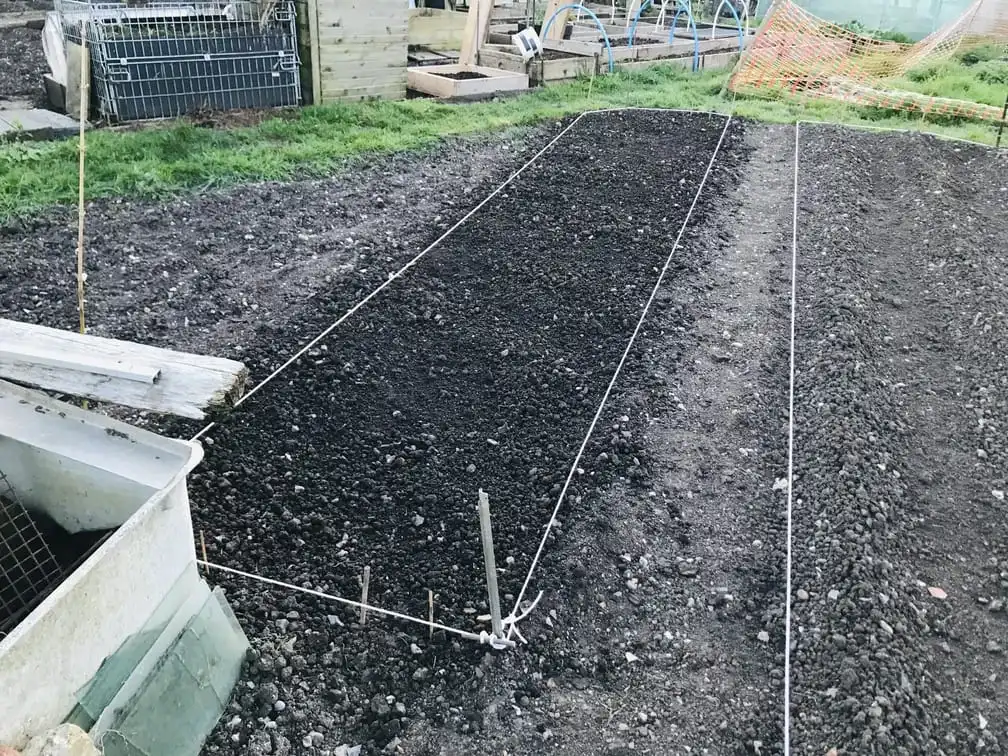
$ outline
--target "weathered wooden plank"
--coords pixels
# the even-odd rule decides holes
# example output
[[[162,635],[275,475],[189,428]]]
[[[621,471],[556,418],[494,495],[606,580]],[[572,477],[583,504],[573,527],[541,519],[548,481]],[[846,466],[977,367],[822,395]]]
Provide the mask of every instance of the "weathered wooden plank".
[[[527,73],[528,65],[514,50],[503,49],[499,46],[485,45],[479,52],[479,66],[520,73]]]
[[[319,7],[318,0],[308,0],[307,9],[309,20],[309,32],[312,79],[312,88],[313,104],[322,104],[320,53],[319,18]]]
[[[337,100],[348,101],[370,100],[375,98],[386,99],[403,99],[406,95],[406,85],[372,85],[361,87],[348,87],[341,89],[335,89],[326,90],[324,96],[331,101]]]
[[[405,97],[409,14],[408,3],[400,0],[318,0],[319,91],[321,102],[368,97]],[[371,94],[360,91],[371,86]]]
[[[461,50],[467,19],[467,14],[454,11],[431,8],[410,9],[408,28],[408,41],[410,46],[425,46],[440,49]]]
[[[459,60],[460,65],[476,65],[479,49],[486,40],[489,33],[490,17],[493,5],[492,0],[470,0],[466,25],[461,46]]]
[[[214,357],[208,357],[33,325],[0,318],[0,378],[47,390],[56,391],[95,400],[202,420],[206,409],[229,407],[244,393],[247,371],[243,363]]]
[[[600,60],[598,56],[553,60],[539,60],[539,71],[532,76],[539,83],[544,84],[552,82],[573,79],[583,75],[591,75],[597,72]]]

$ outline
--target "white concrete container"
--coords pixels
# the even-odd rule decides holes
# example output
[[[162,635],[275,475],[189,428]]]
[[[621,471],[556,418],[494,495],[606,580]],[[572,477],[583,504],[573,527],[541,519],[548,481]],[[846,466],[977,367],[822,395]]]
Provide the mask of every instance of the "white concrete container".
[[[95,552],[0,643],[0,743],[22,746],[31,736],[59,724],[71,711],[82,688],[91,680],[103,661],[146,623],[184,571],[195,569],[195,551],[185,476],[203,459],[199,444],[169,439],[0,381],[0,466],[24,506],[43,511],[68,531],[118,528]]]

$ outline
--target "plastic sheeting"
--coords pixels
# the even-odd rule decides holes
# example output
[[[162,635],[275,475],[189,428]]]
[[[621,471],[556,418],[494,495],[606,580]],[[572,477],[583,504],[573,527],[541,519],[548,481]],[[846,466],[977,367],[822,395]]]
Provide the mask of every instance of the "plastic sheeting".
[[[42,44],[44,54],[54,81],[66,87],[68,73],[66,51],[62,33],[62,29],[58,14],[53,11],[46,14],[45,22],[42,35]]]
[[[914,39],[919,39],[956,20],[972,5],[972,0],[797,0],[798,4],[809,12],[823,19],[841,24],[857,21],[867,30],[891,30],[900,32]],[[757,16],[762,17],[769,9],[772,0],[759,0]]]

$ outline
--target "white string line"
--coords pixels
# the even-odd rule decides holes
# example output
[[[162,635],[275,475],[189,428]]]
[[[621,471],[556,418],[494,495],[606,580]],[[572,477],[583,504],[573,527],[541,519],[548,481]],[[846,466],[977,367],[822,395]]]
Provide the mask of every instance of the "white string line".
[[[712,169],[732,119],[732,115],[728,115],[724,127],[697,191],[674,243],[642,312],[634,330],[598,407],[591,423],[578,451],[544,532],[526,578],[514,604],[515,608],[512,614],[516,614],[538,563],[544,551],[547,540],[556,521],[557,514],[565,499],[568,490],[579,466],[580,461],[603,412],[607,401],[644,323],[650,308],[657,295],[665,276],[687,227]],[[513,624],[508,636],[513,630]]]
[[[408,615],[330,594],[239,570],[221,565],[197,559],[199,565],[276,587],[303,593],[342,604],[348,606],[420,625],[458,635],[466,639],[492,645],[501,644],[509,647],[515,645],[511,641],[496,638],[486,632],[476,633],[462,630]]]
[[[234,407],[238,407],[253,396],[365,305],[414,266],[488,203],[546,153],[587,114],[581,113],[546,145],[477,205],[426,248],[410,260],[401,268],[387,278],[384,282],[355,304],[346,312],[257,385],[235,402]],[[211,422],[194,436],[191,440],[195,441],[199,439],[214,427],[217,423]]]
[[[790,356],[789,377],[788,465],[787,476],[786,533],[786,576],[785,618],[784,685],[784,756],[790,756],[790,698],[791,646],[792,554],[793,469],[794,451],[795,340],[796,324],[796,282],[797,260],[799,164],[799,138],[800,122],[796,122],[795,133],[793,200],[793,228],[791,272]]]

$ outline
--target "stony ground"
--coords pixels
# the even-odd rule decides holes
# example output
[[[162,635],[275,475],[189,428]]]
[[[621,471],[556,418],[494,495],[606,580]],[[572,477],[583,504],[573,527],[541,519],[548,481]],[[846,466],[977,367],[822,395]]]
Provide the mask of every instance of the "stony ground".
[[[254,646],[234,701],[205,748],[205,754],[344,754],[343,744],[406,754],[770,754],[782,752],[793,128],[732,124],[686,234],[584,457],[527,595],[545,595],[522,629],[530,644],[502,654],[419,627],[356,614],[328,602],[218,574]],[[485,607],[473,504],[478,486],[491,490],[505,610],[509,611],[602,391],[675,238],[725,121],[701,116],[622,114],[588,122],[592,137],[566,140],[331,337],[209,434],[206,463],[191,480],[194,516],[213,560],[354,597],[361,566],[372,565],[371,601],[426,617],[428,589],[434,591],[436,619],[472,630]],[[1008,568],[1005,534],[1005,164],[990,150],[929,139],[802,127],[793,562],[792,747],[809,754],[1001,753],[1008,743],[1005,681]],[[475,205],[557,131],[557,125],[380,161],[330,181],[260,186],[162,203],[102,202],[90,210],[89,305],[95,332],[244,359],[260,379]],[[50,325],[73,326],[73,214],[59,210],[49,217],[0,228],[0,314]],[[140,419],[171,434],[192,435],[195,425]]]
[[[31,105],[41,103],[44,99],[43,76],[49,69],[42,49],[41,32],[21,26],[10,28],[0,28],[0,108],[6,103],[27,101]],[[4,5],[0,2],[0,13]]]
[[[848,754],[1001,753],[1008,751],[1008,612],[1008,505],[1006,501],[1008,405],[1008,229],[1008,160],[991,150],[925,138],[803,127],[800,184],[795,462],[795,646],[792,678],[795,752],[818,754],[831,747]]]
[[[312,311],[321,291],[331,307],[350,307],[457,221],[547,139],[553,126],[453,143],[424,155],[392,156],[349,166],[341,176],[328,180],[256,185],[158,203],[122,199],[97,201],[88,206],[88,314],[92,333],[245,360],[254,378],[264,378],[318,332],[300,331],[303,311]],[[0,225],[0,307],[27,322],[71,327],[75,322],[76,211],[59,207],[31,219]]]

